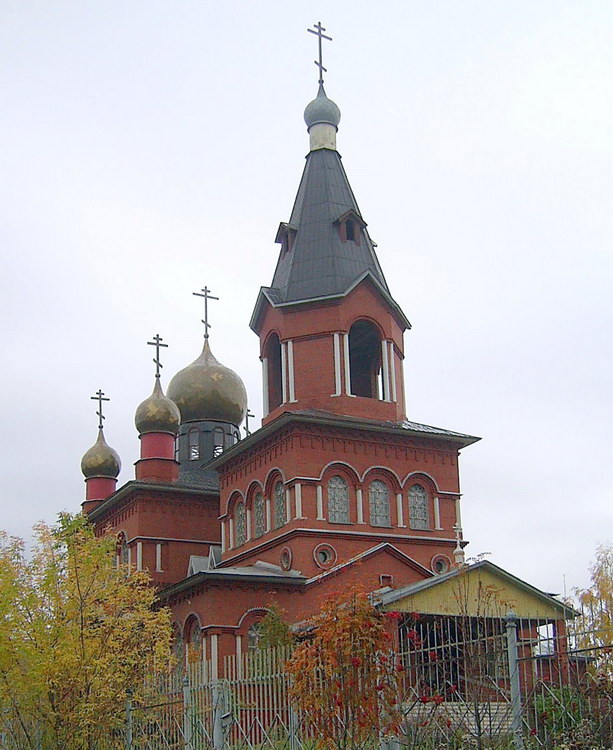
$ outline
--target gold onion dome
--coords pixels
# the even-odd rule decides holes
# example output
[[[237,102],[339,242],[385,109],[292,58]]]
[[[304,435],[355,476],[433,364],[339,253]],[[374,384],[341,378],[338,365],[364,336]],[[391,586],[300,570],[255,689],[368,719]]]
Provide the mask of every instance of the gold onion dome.
[[[103,429],[99,427],[97,439],[93,446],[86,451],[81,460],[81,468],[82,472],[86,478],[98,477],[111,478],[117,478],[121,468],[121,462],[119,456],[116,451],[107,444],[104,436]]]
[[[164,395],[159,377],[156,377],[152,394],[139,405],[135,413],[135,425],[140,435],[155,432],[164,432],[176,434],[178,430],[181,415],[177,406],[171,399]]]
[[[245,417],[247,406],[247,395],[245,387],[241,379],[235,372],[219,363],[210,350],[208,339],[205,340],[202,352],[194,362],[180,371],[172,378],[168,387],[168,396],[179,408],[181,415],[181,422],[202,421],[212,420],[224,422],[239,426]]]

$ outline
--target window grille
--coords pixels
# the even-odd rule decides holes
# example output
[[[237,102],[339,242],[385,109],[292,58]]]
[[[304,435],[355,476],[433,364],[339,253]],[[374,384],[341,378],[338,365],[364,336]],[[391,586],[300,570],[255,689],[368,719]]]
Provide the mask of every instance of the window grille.
[[[349,498],[348,483],[340,476],[333,476],[328,482],[328,517],[330,522],[345,523],[350,523]]]
[[[254,533],[255,537],[260,537],[266,532],[265,523],[265,506],[264,499],[261,493],[257,493],[255,497],[254,506]]]
[[[219,428],[215,428],[213,432],[213,453],[214,457],[220,456],[224,449],[224,435],[223,431]]]
[[[191,429],[189,433],[189,460],[198,460],[200,456],[199,435],[199,430],[195,429]]]
[[[383,481],[379,480],[374,480],[369,487],[370,524],[374,526],[391,526],[389,489]]]
[[[243,501],[236,503],[235,512],[235,545],[240,546],[246,542],[246,518],[245,505]]]
[[[274,488],[274,527],[279,528],[286,523],[286,507],[284,486],[282,482],[277,482]]]
[[[415,529],[429,529],[428,496],[426,491],[421,485],[415,484],[409,490],[409,518],[410,528]]]

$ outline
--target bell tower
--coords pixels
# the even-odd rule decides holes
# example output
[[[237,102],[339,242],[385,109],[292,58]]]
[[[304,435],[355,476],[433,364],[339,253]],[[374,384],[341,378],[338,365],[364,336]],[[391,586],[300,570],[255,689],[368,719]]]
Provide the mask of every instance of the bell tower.
[[[261,287],[251,321],[251,327],[260,339],[263,374],[264,425],[284,412],[312,410],[399,423],[406,419],[402,362],[404,357],[403,334],[410,324],[390,293],[371,239],[336,148],[336,135],[341,114],[338,106],[328,98],[321,79],[317,95],[307,106],[304,115],[310,141],[310,149],[289,222],[279,224],[276,239],[281,248],[271,287]]]

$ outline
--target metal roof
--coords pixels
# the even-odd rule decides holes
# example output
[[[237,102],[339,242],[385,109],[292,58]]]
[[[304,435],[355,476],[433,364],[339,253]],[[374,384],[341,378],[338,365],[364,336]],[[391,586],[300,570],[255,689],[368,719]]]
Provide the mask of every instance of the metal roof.
[[[375,252],[374,247],[365,226],[359,226],[360,242],[341,240],[336,221],[344,214],[352,210],[361,220],[361,215],[338,153],[327,148],[309,152],[289,223],[296,233],[292,248],[280,256],[268,296],[282,304],[344,294],[351,287],[357,278],[369,272],[389,295],[389,290]]]

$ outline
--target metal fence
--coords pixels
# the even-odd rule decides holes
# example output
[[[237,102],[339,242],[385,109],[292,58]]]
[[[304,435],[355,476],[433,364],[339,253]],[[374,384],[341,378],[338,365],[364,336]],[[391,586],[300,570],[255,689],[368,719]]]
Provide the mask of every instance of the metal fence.
[[[395,737],[380,737],[374,732],[360,749],[413,750],[459,750],[466,747],[493,750],[545,749],[550,750],[601,750],[613,748],[613,647],[610,624],[587,611],[567,621],[484,617],[453,617],[412,614],[403,616],[398,625],[397,648],[393,656],[398,665],[399,682],[398,705],[403,717]],[[224,659],[222,679],[213,679],[210,662],[190,663],[185,671],[149,683],[145,701],[138,704],[127,697],[125,727],[98,747],[103,750],[314,750],[317,738],[317,726],[292,705],[285,663],[291,652],[285,649],[255,651]],[[5,726],[0,733],[0,750],[52,750],[43,743],[21,742],[19,728]]]

